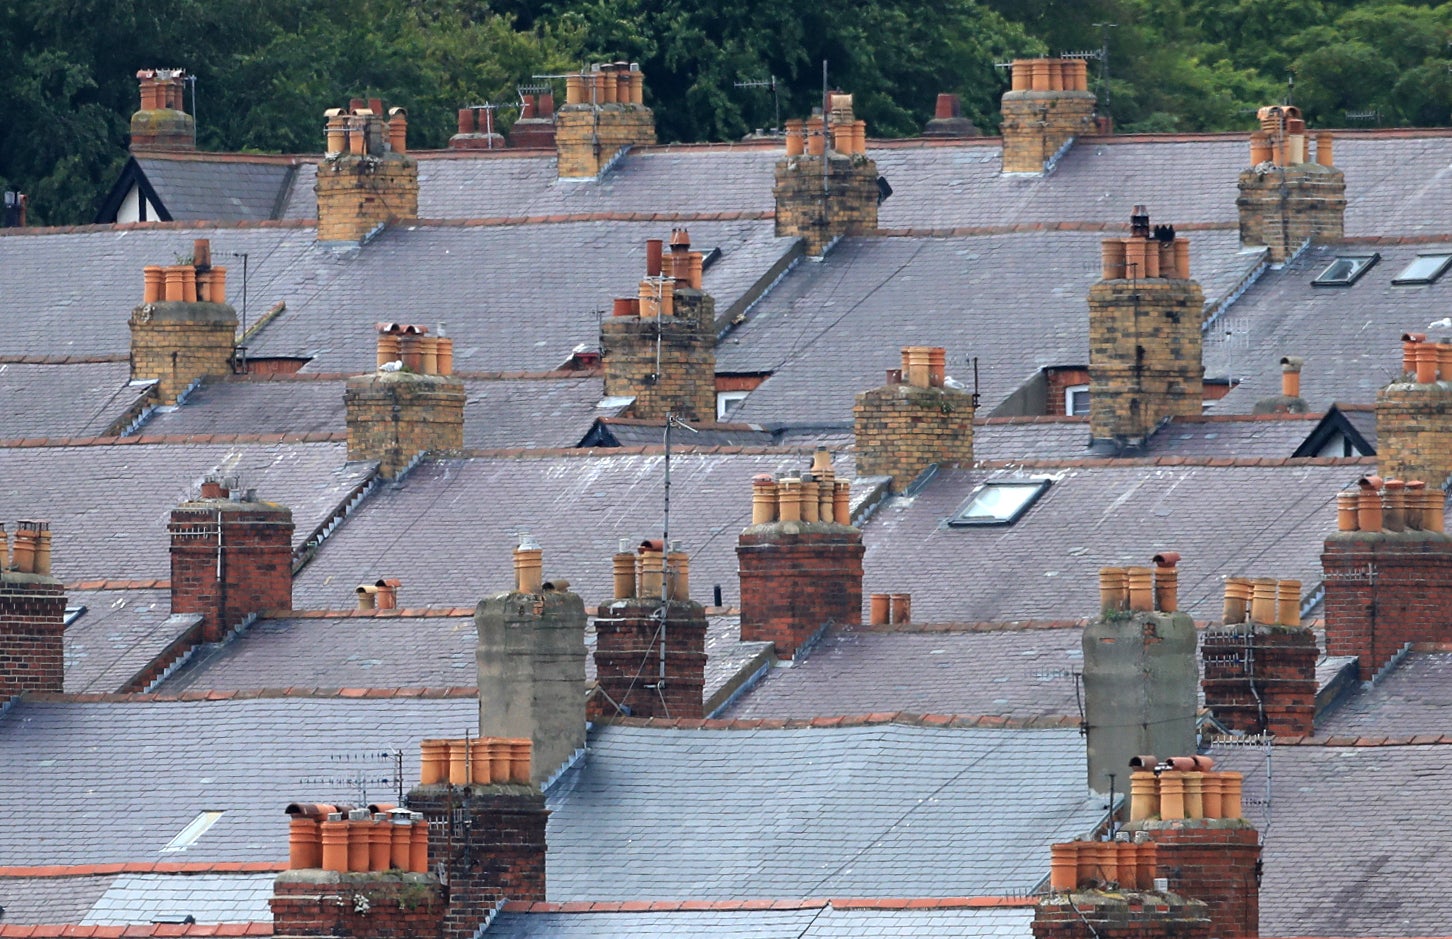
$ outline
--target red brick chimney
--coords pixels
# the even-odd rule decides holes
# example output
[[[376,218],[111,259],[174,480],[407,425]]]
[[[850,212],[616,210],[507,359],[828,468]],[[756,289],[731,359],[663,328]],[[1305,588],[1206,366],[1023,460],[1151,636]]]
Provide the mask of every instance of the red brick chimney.
[[[900,492],[931,464],[970,464],[973,459],[973,422],[977,404],[976,395],[946,386],[946,351],[941,347],[912,346],[901,349],[902,368],[888,372],[888,384],[857,395],[853,410],[858,474],[862,476],[887,475],[891,491]]]
[[[1267,733],[1280,736],[1308,735],[1313,732],[1317,687],[1315,671],[1319,653],[1313,633],[1300,625],[1301,581],[1231,577],[1226,579],[1223,627],[1204,632],[1201,647],[1204,701],[1224,727],[1252,734]]]
[[[1290,105],[1263,107],[1258,111],[1259,129],[1250,135],[1250,167],[1239,174],[1237,203],[1242,246],[1268,248],[1271,261],[1279,263],[1294,255],[1304,243],[1331,244],[1343,237],[1346,201],[1344,173],[1333,165],[1333,136],[1326,132],[1315,134],[1316,152],[1312,161],[1306,126],[1299,109]]]
[[[130,148],[132,152],[163,150],[196,150],[196,128],[194,118],[185,111],[184,99],[185,87],[188,78],[184,69],[145,69],[136,73],[140,88],[140,106],[130,120]]]
[[[500,150],[507,146],[504,136],[497,132],[495,121],[495,107],[492,105],[461,107],[457,113],[457,133],[450,138],[449,145],[450,149],[471,150]]]
[[[217,642],[249,615],[266,610],[292,610],[292,538],[294,527],[290,510],[281,505],[257,500],[254,491],[237,489],[235,479],[224,482],[214,477],[204,482],[200,497],[183,503],[172,511],[168,530],[171,540],[171,612],[202,614],[201,641]]]
[[[594,655],[599,690],[590,703],[590,717],[610,717],[619,714],[641,717],[701,718],[703,714],[707,622],[703,606],[689,598],[689,559],[683,551],[663,552],[659,539],[641,543],[635,551],[623,550],[614,556],[614,599],[599,606],[595,622],[597,640]]]
[[[20,521],[15,528],[13,555],[3,529],[0,525],[0,700],[28,692],[60,692],[64,690],[64,650],[63,639],[66,599],[62,582],[50,575],[51,534],[48,521]]]
[[[511,148],[551,149],[555,148],[555,104],[553,92],[542,89],[535,93],[526,93],[522,95],[521,113],[509,130],[508,143]]]
[[[1452,539],[1443,532],[1445,495],[1436,485],[1370,476],[1361,478],[1357,488],[1338,494],[1338,530],[1326,539],[1322,555],[1327,652],[1331,655],[1357,655],[1361,681],[1371,680],[1407,643],[1448,641],[1452,634]]]
[[[753,481],[752,525],[740,534],[737,549],[741,596],[741,640],[774,642],[777,657],[794,658],[824,627],[854,625],[861,622],[864,545],[861,531],[850,523],[850,482],[835,479],[830,454],[820,447],[810,471],[793,476],[758,475]]]
[[[1032,930],[1036,939],[1181,939],[1185,937],[1204,939],[1212,934],[1208,907],[1200,900],[1155,890],[1155,880],[1158,876],[1157,846],[1142,832],[1129,839],[1123,833],[1114,841],[1087,840],[1052,845],[1049,893],[1036,905]]]
[[[1002,172],[1041,175],[1050,170],[1076,137],[1095,132],[1096,97],[1088,88],[1086,60],[1074,58],[1014,60],[1011,66],[1011,90],[1003,95],[1001,103],[1003,147]]]
[[[786,156],[777,162],[774,173],[775,227],[777,237],[800,237],[805,241],[807,254],[820,258],[839,237],[874,233],[878,226],[878,206],[883,197],[876,164],[866,154],[866,122],[855,119],[851,94],[832,93],[826,98],[826,109],[805,120],[786,121]]]

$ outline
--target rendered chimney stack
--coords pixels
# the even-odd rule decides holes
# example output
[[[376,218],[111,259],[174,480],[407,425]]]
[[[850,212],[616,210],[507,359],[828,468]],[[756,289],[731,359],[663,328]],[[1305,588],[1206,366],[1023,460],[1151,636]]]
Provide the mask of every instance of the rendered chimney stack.
[[[829,97],[827,114],[815,113],[808,121],[787,120],[785,157],[777,162],[774,173],[775,231],[778,237],[802,237],[809,255],[820,258],[840,237],[872,234],[878,228],[878,206],[889,190],[880,185],[876,163],[867,156],[865,121],[855,120],[851,95],[835,93]]]
[[[566,103],[555,115],[554,141],[558,154],[558,174],[561,179],[592,179],[599,176],[631,147],[655,144],[656,138],[653,112],[644,103],[644,76],[637,63],[617,62],[592,65],[589,69],[566,77]]]
[[[1103,276],[1089,291],[1091,446],[1098,451],[1117,454],[1137,451],[1163,420],[1200,415],[1203,403],[1202,320],[1204,297],[1199,284],[1190,278],[1189,244],[1169,226],[1150,226],[1145,206],[1136,206],[1131,216],[1131,236],[1104,240],[1101,247]]]
[[[132,311],[128,323],[131,337],[130,368],[132,381],[156,380],[158,404],[171,405],[195,382],[206,377],[231,374],[238,322],[235,310],[226,301],[226,267],[212,266],[209,240],[196,239],[188,263],[165,266],[151,265],[143,268],[142,303]]]
[[[1002,171],[1006,174],[1043,175],[1051,171],[1076,137],[1095,132],[1096,97],[1088,89],[1086,62],[1076,58],[1015,60],[1011,66],[1011,90],[1003,95],[1001,103],[1003,148]]]
[[[854,411],[854,431],[858,453],[858,473],[864,476],[889,475],[891,491],[900,492],[931,464],[970,464],[973,459],[973,422],[976,406],[976,395],[946,386],[946,351],[939,347],[914,346],[902,348],[901,380],[857,395]]]
[[[1380,472],[1386,477],[1423,479],[1432,487],[1442,487],[1452,480],[1452,340],[1429,341],[1424,333],[1407,333],[1402,336],[1402,375],[1378,392],[1376,403],[1377,453]]]
[[[144,69],[136,73],[140,89],[140,106],[130,119],[130,150],[134,152],[196,149],[196,125],[193,117],[185,111],[184,97],[186,83],[191,80],[183,69]]]
[[[291,510],[277,504],[228,494],[224,485],[214,477],[204,484],[203,494],[172,509],[169,525],[171,568],[171,610],[173,614],[201,614],[200,641],[217,643],[252,614],[292,610],[292,539],[294,528]]]
[[[1301,581],[1263,578],[1230,577],[1225,580],[1223,627],[1206,631],[1201,642],[1202,686],[1205,702],[1220,723],[1230,729],[1252,734],[1267,733],[1280,736],[1312,734],[1318,684],[1314,670],[1320,654],[1312,630],[1300,626]]]
[[[19,521],[14,528],[13,547],[0,524],[0,701],[29,692],[62,692],[64,688],[64,632],[66,598],[62,582],[51,576],[51,531],[47,521]]]
[[[325,110],[326,154],[317,169],[316,188],[319,242],[361,242],[391,220],[418,215],[418,163],[406,153],[407,113],[403,108],[393,108],[385,115],[381,101],[354,99],[348,107]]]
[[[1239,174],[1237,204],[1242,246],[1267,248],[1272,262],[1279,263],[1296,254],[1305,243],[1328,244],[1343,238],[1346,201],[1344,173],[1333,165],[1331,134],[1317,133],[1315,161],[1310,160],[1307,131],[1298,108],[1287,105],[1260,108],[1257,116],[1261,127],[1250,135],[1250,167]]]
[[[348,379],[344,395],[349,461],[378,461],[384,477],[397,477],[424,453],[448,453],[462,450],[465,395],[463,380],[452,376],[453,340],[443,335],[442,326],[434,336],[427,326],[379,322],[377,328],[377,371]]]

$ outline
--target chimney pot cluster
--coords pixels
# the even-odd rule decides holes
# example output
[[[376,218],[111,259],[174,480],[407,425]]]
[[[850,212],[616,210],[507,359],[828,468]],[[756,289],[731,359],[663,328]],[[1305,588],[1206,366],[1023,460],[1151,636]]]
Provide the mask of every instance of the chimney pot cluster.
[[[1099,582],[1102,610],[1107,613],[1123,611],[1173,613],[1177,612],[1177,566],[1181,556],[1175,552],[1162,552],[1154,557],[1155,567],[1105,567],[1100,569]]]
[[[383,872],[397,870],[421,874],[430,872],[428,860],[428,824],[422,814],[388,805],[372,805],[366,808],[355,808],[345,805],[294,803],[285,808],[290,820],[289,845],[289,868],[295,870],[317,869],[345,873]]]
[[[143,267],[143,304],[151,304],[162,302],[206,302],[222,304],[226,302],[226,267],[212,266],[209,239],[196,239],[190,263],[165,266],[151,265]]]
[[[426,739],[421,742],[421,761],[420,784],[424,786],[445,785],[455,786],[508,784],[529,785],[532,771],[532,740],[528,738],[481,737],[457,739]]]
[[[1302,584],[1299,580],[1279,580],[1272,578],[1252,578],[1235,576],[1226,578],[1224,591],[1223,622],[1226,626],[1249,623],[1274,626],[1297,627],[1301,626],[1300,611]]]
[[[418,374],[447,376],[452,374],[453,356],[453,340],[445,336],[441,327],[437,335],[429,335],[429,326],[381,322],[376,324],[377,336],[377,364],[380,368],[390,363],[401,361],[405,369]]]
[[[1402,368],[1403,376],[1411,376],[1417,384],[1431,384],[1439,381],[1452,382],[1452,338],[1445,338],[1430,343],[1425,333],[1407,333],[1402,336],[1403,357]]]
[[[1151,755],[1141,755],[1131,760],[1131,797],[1129,822],[1157,818],[1163,820],[1210,819],[1242,819],[1243,775],[1237,772],[1213,771],[1213,760],[1207,756],[1174,757],[1160,762]]]
[[[13,538],[13,546],[8,542],[4,527],[0,524],[0,568],[18,573],[47,576],[51,575],[51,533],[48,521],[21,520],[17,522]]]
[[[669,253],[665,251],[663,239],[647,239],[646,244],[646,273],[640,284],[637,298],[617,298],[613,301],[612,316],[635,316],[646,318],[677,316],[676,291],[686,289],[699,290],[703,288],[704,256],[702,252],[690,250],[690,237],[686,228],[672,230]]]
[[[673,540],[671,551],[664,551],[661,539],[648,539],[640,543],[634,551],[629,550],[627,541],[622,539],[621,550],[611,557],[615,600],[643,599],[648,600],[661,598],[663,586],[670,602],[684,602],[690,600],[689,581],[689,557],[686,552],[678,550]]]
[[[944,386],[946,375],[946,350],[941,347],[911,346],[901,348],[901,369],[887,371],[887,380],[889,384],[904,384],[921,388],[940,388]]]
[[[1011,91],[1089,91],[1087,61],[1077,58],[1015,59],[1011,64]]]
[[[1137,832],[1137,840],[1093,841],[1078,841],[1051,845],[1051,865],[1050,890],[1057,892],[1070,892],[1113,885],[1127,890],[1152,890],[1157,873],[1157,845],[1142,834]]]
[[[1172,226],[1157,226],[1151,231],[1148,215],[1143,205],[1136,205],[1131,216],[1131,233],[1129,237],[1105,239],[1101,244],[1102,276],[1103,280],[1170,278],[1182,280],[1190,279],[1190,257],[1188,240],[1177,236]]]
[[[407,153],[407,113],[404,108],[396,107],[389,110],[385,119],[382,100],[354,98],[346,108],[331,108],[324,111],[325,119],[326,156],[334,158],[344,154],[380,157],[388,153],[403,154]]]
[[[851,525],[850,495],[850,481],[836,479],[828,455],[823,466],[816,466],[810,471],[794,475],[760,474],[753,478],[752,525],[779,523],[822,522]]]
[[[786,157],[797,157],[802,155],[821,156],[827,151],[827,123],[821,115],[814,115],[807,119],[788,119],[785,126]],[[850,95],[833,95],[833,99],[846,98],[848,102],[845,109],[834,108],[832,112],[831,137],[831,149],[836,153],[847,156],[866,155],[866,121],[852,119]]]
[[[1257,113],[1260,129],[1250,135],[1250,160],[1253,167],[1268,163],[1281,167],[1308,162],[1308,155],[1306,126],[1299,109],[1292,105],[1261,107]],[[1333,141],[1330,132],[1322,132],[1315,135],[1316,149],[1315,162],[1326,167],[1333,166]]]
[[[1417,531],[1444,533],[1445,496],[1442,490],[1421,480],[1384,479],[1375,475],[1362,477],[1356,488],[1338,492],[1337,505],[1338,532],[1392,532]]]
[[[878,626],[905,624],[911,622],[911,594],[870,594],[869,601],[869,625]]]
[[[396,578],[380,579],[370,584],[361,584],[355,588],[359,610],[395,610],[397,606],[397,591],[402,581]]]
[[[588,70],[566,76],[566,106],[600,107],[610,105],[643,106],[644,77],[637,62],[594,63]]]

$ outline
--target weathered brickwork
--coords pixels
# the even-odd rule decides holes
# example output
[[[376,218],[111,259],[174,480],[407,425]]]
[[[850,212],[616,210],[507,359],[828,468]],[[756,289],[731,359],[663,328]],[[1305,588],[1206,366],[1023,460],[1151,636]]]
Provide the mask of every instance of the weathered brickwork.
[[[394,477],[420,452],[457,452],[463,448],[464,407],[466,396],[462,380],[451,376],[425,375],[405,371],[379,372],[349,378],[344,391],[349,460],[378,460],[384,477]]]
[[[1311,735],[1318,687],[1315,670],[1319,653],[1313,633],[1308,628],[1255,624],[1243,624],[1205,632],[1201,648],[1204,700],[1219,722],[1230,729],[1252,734],[1267,733],[1278,736]]]
[[[1203,902],[1207,906],[1213,936],[1240,939],[1255,939],[1259,934],[1259,891],[1261,850],[1258,831],[1245,819],[1196,819],[1168,820],[1152,819],[1125,823],[1127,831],[1144,830],[1156,845],[1156,874],[1167,879],[1169,892]]]
[[[904,383],[887,385],[858,395],[854,407],[854,432],[857,449],[857,473],[862,476],[885,475],[891,477],[891,491],[900,492],[931,464],[971,464],[973,457],[973,420],[975,413],[972,394],[945,387],[920,387]]]
[[[224,303],[169,301],[160,301],[139,306],[132,311],[129,323],[131,336],[130,359],[132,380],[157,380],[158,403],[174,404],[179,394],[198,378],[231,373],[238,320],[234,308]]]
[[[1322,561],[1325,589],[1326,646],[1329,655],[1357,655],[1361,680],[1369,680],[1407,643],[1438,643],[1452,640],[1452,538],[1438,532],[1408,531],[1400,532],[1344,532],[1331,535],[1324,544]]]
[[[1307,162],[1283,166],[1264,164],[1243,171],[1239,176],[1237,205],[1242,246],[1267,246],[1272,262],[1280,262],[1293,255],[1308,240],[1314,244],[1329,244],[1344,237],[1344,217],[1346,202],[1344,173],[1336,167]]]
[[[673,601],[665,605],[665,682],[661,686],[661,603],[659,599],[636,598],[611,601],[600,606],[595,620],[596,644],[594,655],[597,679],[604,696],[592,697],[593,716],[613,716],[621,706],[634,717],[703,718],[703,698],[706,656],[705,646],[707,623],[703,606],[695,601]]]
[[[861,623],[864,546],[861,531],[854,526],[825,522],[777,522],[750,526],[739,536],[737,549],[741,599],[741,637],[743,641],[771,641],[779,657],[791,657],[825,625],[847,626]]]
[[[301,870],[284,872],[276,881],[270,902],[274,937],[365,937],[369,939],[441,939],[446,906],[443,888],[434,876],[401,872],[344,873],[318,870]]]
[[[613,103],[596,106],[585,104],[568,104],[558,110],[555,117],[555,144],[558,154],[558,176],[563,179],[596,177],[623,148],[655,144],[656,140],[653,111],[643,105]]]
[[[778,237],[801,237],[810,256],[821,256],[831,242],[842,236],[871,234],[878,228],[878,171],[875,162],[862,154],[845,154],[830,150],[824,156],[808,154],[790,156],[777,162],[775,170],[775,232]],[[823,160],[827,163],[824,179]]]
[[[1001,103],[1003,150],[1002,171],[1006,173],[1044,173],[1047,164],[1072,138],[1094,133],[1096,100],[1092,91],[1009,91],[1004,94]]]
[[[30,692],[62,692],[64,678],[64,646],[63,639],[66,599],[62,582],[49,576],[3,570],[0,574],[0,702],[9,696]]]
[[[1417,383],[1399,380],[1378,392],[1376,403],[1377,451],[1379,473],[1385,478],[1424,479],[1429,486],[1442,486],[1452,477],[1452,382]]]
[[[266,610],[290,610],[292,606],[292,540],[294,525],[290,509],[274,503],[255,501],[235,501],[229,498],[206,498],[183,503],[172,511],[169,524],[171,569],[171,612],[202,614],[201,641],[216,642],[249,615]]]
[[[185,72],[174,69],[145,69],[138,72],[140,96],[139,108],[130,118],[130,148],[133,152],[161,150],[196,150],[194,117],[184,111]]]
[[[604,368],[604,389],[606,396],[631,396],[636,398],[628,413],[631,418],[662,421],[669,412],[690,421],[715,422],[715,301],[708,293],[681,286],[678,280],[674,295],[672,316],[643,317],[637,315],[608,317],[601,322],[602,363]]]
[[[1214,934],[1206,903],[1180,896],[1119,890],[1110,892],[1093,890],[1051,894],[1037,903],[1031,928],[1035,939],[1208,939]]]
[[[319,241],[358,242],[380,225],[397,218],[415,217],[418,213],[418,166],[408,154],[388,152],[376,155],[343,153],[330,154],[318,165],[315,188],[318,220],[317,237]]]

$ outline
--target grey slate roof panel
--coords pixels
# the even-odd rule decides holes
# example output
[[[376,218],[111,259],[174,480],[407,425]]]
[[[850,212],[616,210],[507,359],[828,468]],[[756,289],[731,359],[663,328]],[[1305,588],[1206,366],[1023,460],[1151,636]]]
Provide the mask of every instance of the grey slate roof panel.
[[[286,381],[251,380],[247,381],[207,381],[192,392],[181,406],[156,414],[148,420],[141,432],[150,435],[188,435],[192,434],[341,432],[346,430],[342,381]]]
[[[553,912],[502,912],[484,934],[493,939],[584,939],[698,936],[708,939],[855,939],[872,936],[936,939],[946,936],[970,936],[980,939],[1028,939],[1033,910],[1025,908],[847,909],[831,906],[789,910],[736,910],[726,909],[666,911],[570,913]]]
[[[1442,734],[1449,731],[1448,710],[1452,703],[1452,652],[1412,652],[1374,685],[1359,684],[1347,698],[1316,720],[1316,734],[1326,736],[1378,736],[1409,737],[1425,734]]]
[[[272,218],[283,189],[289,183],[292,168],[286,164],[229,159],[224,160],[151,158],[137,157],[137,162],[173,220],[223,222],[258,221]]]
[[[1031,890],[1047,873],[1047,844],[1090,830],[1102,814],[1102,800],[1089,796],[1083,782],[1083,745],[1075,731],[991,731],[881,725],[830,729],[697,731],[611,726],[593,732],[588,758],[574,778],[552,790],[547,873],[550,900],[957,896],[1001,895]],[[1034,767],[1034,787],[1004,786],[1004,780],[1023,774],[1024,767]],[[601,877],[601,864],[609,862],[611,876]]]
[[[174,921],[190,915],[199,923],[228,923],[271,922],[269,901],[274,891],[275,874],[204,874],[183,875],[147,874],[124,874],[119,876],[79,922],[83,925],[113,926],[144,925],[163,919]]]
[[[0,877],[0,907],[4,908],[4,924],[16,926],[46,924],[79,923],[91,907],[117,878],[113,875],[105,876],[47,877]]]
[[[345,463],[345,444],[163,444],[0,448],[0,518],[49,518],[54,536],[54,575],[68,581],[98,578],[150,580],[167,578],[170,569],[167,524],[172,507],[196,496],[201,478],[212,471],[239,475],[247,487],[256,487],[260,499],[277,502],[292,508],[298,545],[371,475],[375,464]]]
[[[67,604],[72,607],[85,606],[87,611],[68,626],[64,632],[65,664],[64,688],[67,693],[116,692],[150,663],[196,620],[196,616],[171,616],[169,591],[150,589],[126,590],[73,590],[67,592]]]
[[[57,365],[10,363],[0,363],[0,401],[24,402],[24,406],[11,406],[0,410],[0,440],[45,437],[83,437],[100,435],[138,403],[148,390],[147,385],[130,385],[129,365],[125,361]]]

